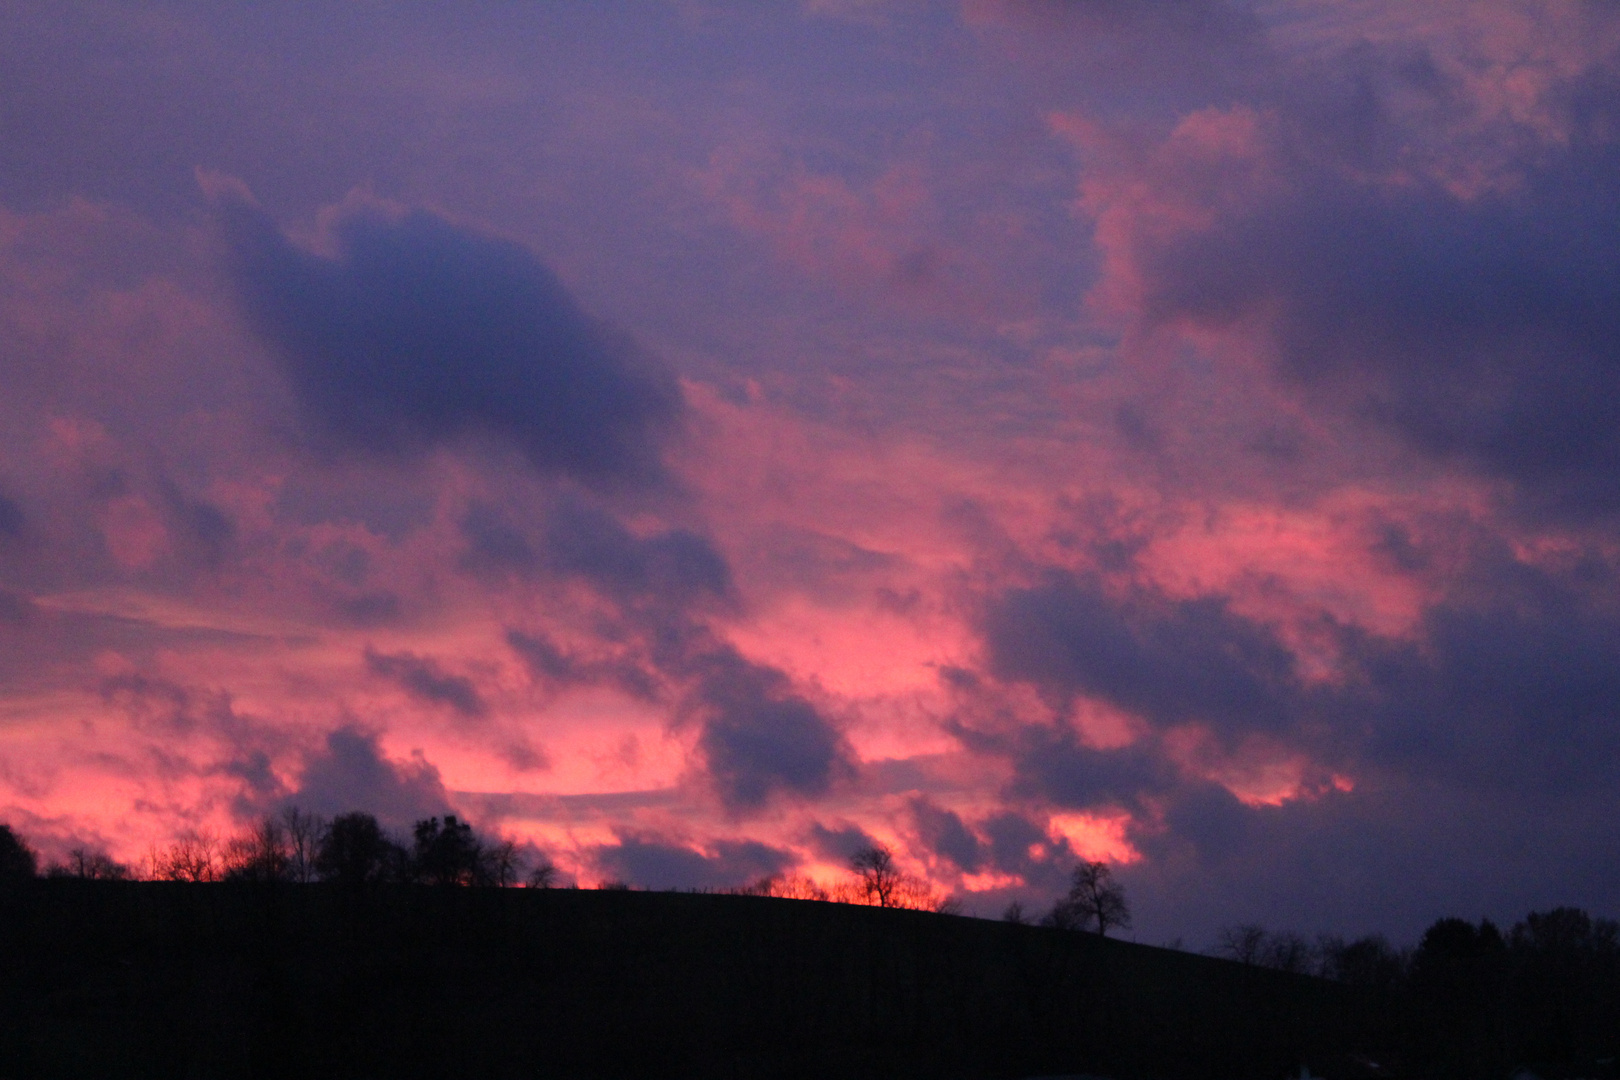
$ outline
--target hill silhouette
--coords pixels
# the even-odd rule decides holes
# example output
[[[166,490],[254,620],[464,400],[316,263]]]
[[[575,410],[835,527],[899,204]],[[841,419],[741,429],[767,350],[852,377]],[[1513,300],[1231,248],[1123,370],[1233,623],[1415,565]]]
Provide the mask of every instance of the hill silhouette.
[[[1213,958],[1066,931],[923,912],[751,896],[626,891],[471,888],[105,881],[66,878],[23,882],[0,894],[0,1076],[253,1077],[1012,1077],[1079,1072],[1117,1077],[1267,1078],[1347,1059],[1377,1037],[1377,1009],[1362,989]]]

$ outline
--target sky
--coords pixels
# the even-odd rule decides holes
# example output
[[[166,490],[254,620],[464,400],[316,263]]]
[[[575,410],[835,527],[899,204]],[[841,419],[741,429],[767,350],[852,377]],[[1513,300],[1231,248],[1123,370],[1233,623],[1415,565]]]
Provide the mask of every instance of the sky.
[[[0,39],[0,816],[49,858],[86,844],[132,862],[188,829],[223,835],[279,808],[372,812],[392,828],[451,812],[552,861],[577,883],[721,889],[780,872],[838,881],[853,851],[875,842],[974,915],[1050,904],[1079,860],[1105,859],[1127,892],[1137,941],[1204,946],[1231,923],[1410,940],[1443,915],[1510,921],[1557,904],[1620,913],[1620,8],[1575,0],[1179,0],[573,4],[85,5],[15,1]]]

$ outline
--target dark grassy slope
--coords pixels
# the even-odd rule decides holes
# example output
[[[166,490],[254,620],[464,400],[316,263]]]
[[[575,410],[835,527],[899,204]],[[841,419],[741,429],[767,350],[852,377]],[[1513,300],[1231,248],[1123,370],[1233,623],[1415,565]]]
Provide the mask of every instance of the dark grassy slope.
[[[1344,1050],[1361,1021],[1347,991],[1337,985],[1094,936],[931,914],[753,897],[620,892],[391,887],[356,897],[325,886],[200,885],[55,880],[32,882],[0,898],[0,1076],[329,1077],[1009,1077],[1048,1072],[1091,1072],[1120,1077],[1280,1077],[1285,1069]]]

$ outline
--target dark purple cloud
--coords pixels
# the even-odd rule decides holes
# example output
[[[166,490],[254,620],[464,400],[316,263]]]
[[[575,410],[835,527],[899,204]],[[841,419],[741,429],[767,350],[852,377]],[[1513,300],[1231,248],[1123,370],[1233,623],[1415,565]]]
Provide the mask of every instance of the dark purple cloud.
[[[563,650],[554,640],[542,633],[531,633],[509,627],[506,634],[507,642],[522,659],[534,677],[543,680],[567,683],[587,680],[586,664]]]
[[[329,258],[293,246],[264,213],[232,193],[217,201],[242,307],[280,359],[310,434],[327,451],[397,456],[481,436],[511,443],[540,473],[567,476],[595,486],[641,485],[661,480],[660,444],[680,423],[683,401],[671,374],[622,335],[584,313],[551,270],[518,244],[477,233],[420,210],[393,216],[373,207],[348,212],[331,230],[337,256]]]
[[[777,669],[747,661],[730,647],[722,647],[686,661],[697,675],[692,705],[703,718],[698,744],[708,775],[726,804],[736,810],[756,810],[778,791],[802,798],[826,794],[836,780],[853,772],[853,753],[836,726],[810,701],[794,691],[790,681]]]
[[[1132,589],[1123,597],[1111,597],[1097,578],[1053,573],[1044,583],[1000,594],[985,614],[985,635],[992,671],[1004,678],[1033,682],[1064,702],[1081,693],[1105,699],[1161,727],[1199,719],[1228,734],[1285,728],[1296,722],[1302,696],[1295,658],[1268,627],[1234,614],[1223,596],[1176,600]]]
[[[1093,810],[1123,809],[1142,814],[1150,799],[1183,783],[1175,767],[1167,760],[1161,747],[1146,739],[1119,749],[1097,749],[1083,745],[1071,730],[1040,725],[1023,729],[1004,751],[1017,768],[1011,789],[1014,794],[1054,806]]]
[[[740,886],[791,867],[795,861],[792,853],[756,841],[742,840],[720,840],[713,843],[713,855],[682,845],[669,843],[655,837],[624,836],[615,844],[593,848],[593,861],[608,875],[629,884],[655,889],[722,888]]]
[[[1620,749],[1620,613],[1613,601],[1617,571],[1597,558],[1562,573],[1532,566],[1499,552],[1486,552],[1453,594],[1428,608],[1414,638],[1388,639],[1356,628],[1328,626],[1341,649],[1342,677],[1314,688],[1302,680],[1294,654],[1264,625],[1234,614],[1219,596],[1173,601],[1129,590],[1112,597],[1093,579],[1054,574],[1044,584],[1003,593],[988,609],[984,631],[993,671],[1002,678],[1041,686],[1062,707],[1077,693],[1105,700],[1161,729],[1196,721],[1235,739],[1253,732],[1279,736],[1302,748],[1471,782],[1587,785],[1598,779],[1593,764]],[[1037,726],[1021,731],[1015,753],[1035,788],[1070,805],[1083,790],[1114,798],[1162,786],[1166,777],[1141,745],[1103,752],[1080,747],[1067,730]],[[994,738],[964,729],[964,736],[995,746]]]
[[[197,702],[193,691],[172,681],[136,672],[128,672],[103,678],[99,687],[102,698],[124,708],[144,726],[161,726],[184,732],[197,727],[200,722],[199,709],[219,708],[219,700]]]
[[[23,535],[27,519],[20,504],[15,500],[0,493],[0,542],[13,542]]]
[[[550,503],[536,521],[521,527],[487,503],[472,504],[460,523],[466,549],[461,560],[464,569],[485,576],[552,577],[582,579],[603,595],[622,605],[645,605],[681,609],[730,596],[733,580],[728,562],[708,538],[686,528],[663,529],[644,536],[635,534],[611,512],[575,498],[559,498]]]
[[[938,806],[921,796],[911,799],[909,807],[914,827],[927,849],[949,861],[965,873],[976,873],[984,863],[986,855],[982,844],[956,813]]]
[[[373,674],[392,681],[418,700],[447,707],[464,717],[472,719],[483,718],[488,712],[488,706],[470,678],[446,672],[435,660],[407,652],[388,654],[369,649],[365,653],[367,669]]]
[[[611,685],[641,700],[654,701],[661,696],[663,681],[657,671],[636,654],[621,652],[598,656],[586,656],[565,649],[544,632],[523,630],[508,627],[505,634],[506,642],[523,662],[536,683],[555,688],[583,685]]]
[[[1614,601],[1617,577],[1613,566],[1595,560],[1563,574],[1507,561],[1487,563],[1469,590],[1428,610],[1418,642],[1392,643],[1356,636],[1351,660],[1360,677],[1358,714],[1371,728],[1364,753],[1383,767],[1444,780],[1470,790],[1605,791],[1610,783],[1605,763],[1620,753],[1620,613]]]
[[[162,500],[168,520],[178,541],[179,557],[186,563],[211,569],[219,567],[225,562],[237,533],[236,524],[224,510],[208,501],[188,496],[171,482],[162,485]]]
[[[1145,859],[1120,871],[1134,904],[1200,946],[1213,944],[1219,926],[1248,921],[1310,933],[1329,931],[1353,933],[1380,929],[1411,939],[1442,914],[1520,918],[1526,911],[1556,906],[1558,897],[1579,894],[1598,910],[1610,910],[1620,898],[1595,853],[1618,840],[1612,795],[1592,793],[1566,795],[1530,787],[1484,796],[1416,776],[1370,778],[1354,792],[1333,792],[1276,806],[1244,806],[1217,786],[1191,785],[1169,798],[1163,825],[1132,834]]]
[[[329,732],[321,749],[306,756],[298,787],[286,801],[327,817],[360,809],[371,813],[389,827],[404,829],[418,819],[445,813],[450,807],[437,769],[424,761],[394,762],[384,756],[375,733],[350,724]]]
[[[872,847],[877,841],[858,825],[845,823],[833,828],[818,821],[811,823],[806,839],[818,855],[836,862],[846,863],[859,851]]]
[[[607,595],[623,603],[646,601],[683,607],[700,600],[725,597],[731,590],[731,571],[725,559],[706,538],[686,529],[668,529],[646,537],[635,536],[617,519],[603,511],[574,500],[563,500],[553,507],[545,522],[544,547],[546,565],[556,575],[582,577]]]
[[[1277,313],[1276,332],[1286,374],[1314,386],[1356,388],[1355,400],[1365,414],[1394,428],[1425,452],[1464,459],[1487,472],[1514,480],[1530,502],[1584,517],[1620,508],[1620,348],[1620,279],[1604,253],[1620,241],[1607,209],[1620,194],[1590,182],[1589,172],[1612,173],[1616,162],[1606,151],[1566,175],[1538,176],[1529,182],[1554,189],[1529,200],[1520,194],[1486,198],[1484,205],[1464,205],[1436,190],[1412,196],[1321,189],[1310,203],[1277,206],[1157,254],[1151,266],[1153,313],[1230,320],[1263,306]]]
[[[707,538],[679,527],[638,537],[611,513],[576,499],[558,499],[526,533],[489,508],[475,505],[461,523],[467,546],[462,563],[474,572],[581,581],[617,606],[624,645],[590,655],[562,648],[546,633],[509,627],[505,638],[539,682],[555,687],[583,684],[612,685],[647,701],[662,696],[662,686],[673,686],[682,713],[700,727],[696,748],[705,774],[722,803],[736,813],[756,811],[777,793],[809,798],[825,793],[835,780],[852,772],[852,752],[835,725],[776,668],[752,662],[716,637],[701,621],[704,611],[732,602],[733,582],[729,564]]]
[[[1053,78],[1056,71],[1068,75],[1069,89],[1084,87],[1093,91],[1103,107],[1185,106],[1254,91],[1276,67],[1265,39],[1265,25],[1250,5],[1226,0],[1181,0],[1166,4],[1146,4],[1125,0],[991,0],[968,5],[983,24],[1011,31],[1009,44],[1024,56],[1038,58],[1039,70],[1024,76]]]
[[[542,569],[542,558],[535,542],[521,530],[509,523],[497,509],[480,501],[470,506],[460,522],[460,528],[466,547],[459,561],[462,568],[475,575],[496,579],[511,575],[522,577],[534,575]]]
[[[991,815],[979,824],[987,839],[986,849],[991,863],[996,869],[1022,877],[1030,885],[1056,895],[1065,874],[1068,853],[1066,843],[1054,845],[1044,830],[1026,816],[1015,811],[1003,811]],[[1031,851],[1054,848],[1059,849],[1041,859],[1035,858]]]
[[[1604,70],[1576,79],[1543,102],[1557,136],[1527,127],[1499,134],[1543,146],[1471,184],[1458,178],[1433,118],[1475,109],[1459,73],[1441,70],[1429,52],[1417,47],[1408,55],[1368,50],[1330,57],[1312,74],[1284,74],[1249,103],[1262,110],[1258,157],[1240,165],[1266,174],[1264,190],[1216,189],[1195,163],[1172,191],[1215,204],[1210,226],[1143,237],[1135,252],[1143,325],[1160,326],[1183,319],[1214,327],[1263,324],[1276,347],[1280,377],[1313,393],[1315,405],[1381,424],[1421,453],[1511,481],[1529,509],[1585,519],[1620,507],[1620,275],[1611,256],[1620,239],[1614,207],[1620,198],[1620,155],[1611,138],[1620,109],[1614,73]]]
[[[824,794],[838,778],[852,774],[852,751],[834,723],[777,668],[751,661],[720,639],[701,621],[704,611],[731,601],[733,585],[729,564],[708,539],[686,529],[668,529],[643,537],[630,532],[616,516],[577,499],[563,498],[548,506],[532,540],[490,509],[475,505],[461,524],[468,547],[462,564],[476,571],[499,571],[583,581],[619,608],[622,633],[631,645],[604,659],[567,653],[546,635],[509,627],[505,638],[539,680],[555,683],[610,683],[648,699],[663,680],[680,687],[681,712],[701,725],[697,746],[706,775],[724,804],[735,811],[756,811],[778,792],[804,798]]]

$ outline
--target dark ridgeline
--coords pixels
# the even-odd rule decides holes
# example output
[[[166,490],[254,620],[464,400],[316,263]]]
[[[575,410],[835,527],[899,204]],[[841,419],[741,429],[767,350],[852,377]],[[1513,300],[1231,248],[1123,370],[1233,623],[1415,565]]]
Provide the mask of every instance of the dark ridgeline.
[[[1010,1077],[1081,1072],[1130,1080],[1278,1080],[1304,1066],[1331,1080],[1506,1080],[1525,1068],[1550,1080],[1615,1078],[1620,1039],[1620,925],[1569,907],[1530,915],[1507,932],[1449,917],[1433,924],[1415,950],[1398,951],[1382,938],[1306,940],[1253,925],[1227,927],[1217,947],[1226,960],[1107,939],[1108,929],[1130,925],[1124,893],[1102,863],[1081,863],[1069,891],[1035,927],[1015,904],[1000,923],[962,918],[879,845],[855,853],[850,886],[829,890],[805,879],[775,876],[730,894],[554,889],[556,869],[543,859],[516,890],[525,859],[512,842],[487,840],[454,816],[418,821],[408,839],[395,839],[365,812],[325,820],[290,808],[220,845],[206,834],[187,833],[149,859],[158,881],[139,881],[105,854],[78,847],[41,877],[34,850],[0,823],[0,1080],[12,1077]]]
[[[241,1077],[1013,1077],[1066,1072],[1132,1077],[1278,1078],[1304,1061],[1317,1067],[1354,1049],[1372,1019],[1357,991],[1331,982],[1080,933],[915,911],[749,896],[602,890],[459,888],[426,885],[144,882],[58,878],[13,882],[0,899],[0,1076]]]

